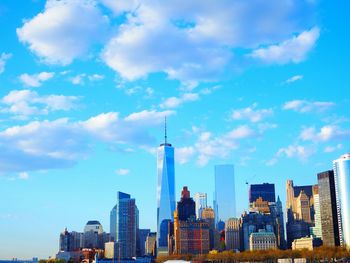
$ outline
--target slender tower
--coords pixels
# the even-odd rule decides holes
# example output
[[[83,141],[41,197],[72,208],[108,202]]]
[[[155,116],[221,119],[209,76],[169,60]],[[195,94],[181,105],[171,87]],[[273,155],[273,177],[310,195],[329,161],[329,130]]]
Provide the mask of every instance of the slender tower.
[[[157,171],[158,175],[157,194],[157,252],[160,256],[168,253],[168,225],[170,221],[173,221],[173,214],[175,210],[175,178],[174,155],[174,149],[171,144],[167,143],[167,130],[166,117],[165,120],[165,130],[164,143],[160,144],[158,148],[157,155]]]

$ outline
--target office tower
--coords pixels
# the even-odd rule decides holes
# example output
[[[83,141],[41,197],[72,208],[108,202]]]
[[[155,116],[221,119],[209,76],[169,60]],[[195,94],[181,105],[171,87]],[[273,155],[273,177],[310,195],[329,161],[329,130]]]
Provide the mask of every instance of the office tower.
[[[241,229],[241,223],[240,219],[236,218],[229,218],[225,223],[225,240],[226,250],[233,250],[238,251],[236,250],[241,250],[240,237],[242,236],[240,235]]]
[[[72,251],[71,246],[72,241],[72,237],[70,233],[68,231],[66,227],[65,230],[60,234],[59,247],[59,251],[63,251],[67,252]]]
[[[155,257],[156,255],[156,236],[157,236],[155,232],[150,232],[147,237],[146,240],[145,249],[146,255]]]
[[[250,211],[253,212],[257,212],[265,214],[269,214],[270,212],[270,208],[269,203],[268,201],[264,201],[262,197],[258,197],[257,199],[250,204]]]
[[[184,186],[181,195],[181,199],[178,203],[177,201],[177,211],[179,220],[184,221],[189,219],[192,217],[196,218],[195,204],[194,200],[190,197],[190,193],[188,190],[187,186]]]
[[[194,200],[196,204],[196,215],[200,220],[201,216],[202,210],[207,207],[207,194],[205,193],[195,193],[194,198]]]
[[[111,235],[111,240],[116,243],[116,258],[131,258],[136,256],[136,242],[138,225],[138,210],[136,206],[135,199],[132,199],[129,194],[118,192],[117,195],[117,202],[111,211],[110,223]]]
[[[100,240],[101,240],[103,233],[103,228],[99,221],[95,220],[90,220],[92,221],[88,221],[84,228],[83,243],[83,247],[86,248],[103,248],[103,247]]]
[[[293,181],[291,180],[287,180],[286,187],[287,197],[286,201],[287,219],[286,229],[287,235],[287,244],[289,248],[290,248],[294,239],[305,237],[310,235],[310,227],[314,227],[314,194],[316,191],[316,186],[309,185],[307,186],[294,186]]]
[[[339,159],[333,161],[333,167],[335,179],[337,208],[338,222],[339,234],[340,244],[345,247],[350,247],[350,153],[342,155]]]
[[[166,121],[165,123],[165,141],[158,147],[157,156],[157,171],[158,175],[157,196],[157,253],[162,254],[167,254],[168,246],[168,221],[173,221],[173,213],[175,210],[175,178],[174,155],[174,148],[167,142]]]
[[[211,250],[218,246],[219,242],[219,233],[215,228],[215,214],[214,210],[210,207],[208,207],[203,209],[201,215],[201,219],[208,224],[209,228],[209,246],[210,250]]]
[[[236,205],[235,190],[234,169],[234,165],[215,165],[215,182],[214,203],[214,207],[216,218],[216,225],[220,221],[224,222],[230,218],[236,216]]]
[[[195,214],[195,203],[191,197],[187,187],[183,187],[181,199],[177,204],[177,208],[174,213],[174,222],[173,226],[174,242],[174,254],[204,254],[209,252],[210,240],[209,231],[209,227],[208,223],[203,220],[197,220]]]
[[[321,213],[320,212],[321,220],[321,225],[323,244],[327,246],[340,246],[339,237],[339,232],[337,212],[336,193],[334,174],[333,170],[329,170],[324,172],[318,173],[319,198],[319,202],[322,206]]]
[[[314,200],[314,212],[315,210],[314,219],[315,224],[314,226],[310,228],[310,233],[312,237],[322,239],[322,232],[321,217],[321,213],[319,197],[319,186],[315,187],[314,192],[313,198]]]
[[[264,201],[271,202],[275,203],[275,186],[274,184],[264,183],[262,184],[251,184],[249,190],[249,202],[252,203],[258,199],[260,196]]]
[[[145,245],[148,234],[149,236],[150,230],[151,229],[138,229],[137,242],[137,256],[142,256],[146,255],[145,250]]]
[[[262,250],[275,249],[277,248],[276,237],[274,233],[272,232],[268,232],[265,230],[262,229],[257,232],[252,233],[249,238],[249,243],[250,249],[251,251],[256,250]]]

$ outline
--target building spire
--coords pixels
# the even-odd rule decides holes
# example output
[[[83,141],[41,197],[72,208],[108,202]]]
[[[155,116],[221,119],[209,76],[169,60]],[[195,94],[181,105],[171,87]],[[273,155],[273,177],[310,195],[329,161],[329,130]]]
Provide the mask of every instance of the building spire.
[[[164,122],[165,127],[164,125],[165,130],[165,134],[164,138],[165,140],[165,144],[167,144],[167,119],[165,115],[165,124]]]

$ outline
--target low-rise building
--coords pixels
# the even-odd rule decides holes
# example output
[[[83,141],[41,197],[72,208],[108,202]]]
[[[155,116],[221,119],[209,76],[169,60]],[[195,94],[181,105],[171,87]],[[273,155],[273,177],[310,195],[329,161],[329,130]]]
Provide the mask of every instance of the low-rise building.
[[[264,230],[259,230],[259,232],[252,233],[249,238],[250,250],[261,250],[276,249],[277,247],[276,237],[274,233],[272,232],[267,232]]]

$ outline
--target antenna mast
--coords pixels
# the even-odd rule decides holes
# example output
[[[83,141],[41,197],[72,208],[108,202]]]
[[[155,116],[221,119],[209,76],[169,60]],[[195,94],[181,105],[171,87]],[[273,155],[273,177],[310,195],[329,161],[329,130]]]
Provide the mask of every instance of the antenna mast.
[[[167,119],[165,115],[165,124],[164,122],[165,126],[165,134],[164,138],[165,140],[165,144],[167,144]]]

